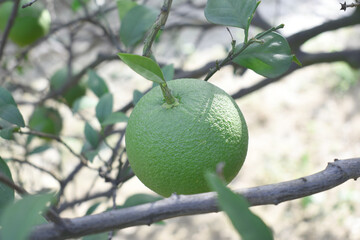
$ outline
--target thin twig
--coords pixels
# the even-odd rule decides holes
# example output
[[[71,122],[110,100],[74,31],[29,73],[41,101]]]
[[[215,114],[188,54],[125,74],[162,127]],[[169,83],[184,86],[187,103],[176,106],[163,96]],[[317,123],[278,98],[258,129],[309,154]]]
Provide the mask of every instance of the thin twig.
[[[25,8],[30,6],[36,2],[38,0],[31,0],[31,1],[22,5],[22,8]]]
[[[4,32],[3,35],[0,46],[0,63],[1,61],[6,43],[12,27],[15,21],[16,16],[17,16],[19,4],[20,4],[20,0],[15,0],[14,3],[10,16],[8,21]]]
[[[10,179],[1,172],[0,173],[0,182],[4,183],[4,184],[18,192],[21,195],[27,195],[28,193],[25,189],[20,186],[16,184]]]

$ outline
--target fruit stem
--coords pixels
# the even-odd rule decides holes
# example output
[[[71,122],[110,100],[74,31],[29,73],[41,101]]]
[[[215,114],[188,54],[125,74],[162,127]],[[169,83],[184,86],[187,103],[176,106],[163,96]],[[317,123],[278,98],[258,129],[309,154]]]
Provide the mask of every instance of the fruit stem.
[[[177,106],[179,103],[177,99],[171,94],[171,90],[170,90],[165,81],[165,83],[160,84],[160,87],[165,100],[165,104],[163,106],[167,108],[171,108]]]

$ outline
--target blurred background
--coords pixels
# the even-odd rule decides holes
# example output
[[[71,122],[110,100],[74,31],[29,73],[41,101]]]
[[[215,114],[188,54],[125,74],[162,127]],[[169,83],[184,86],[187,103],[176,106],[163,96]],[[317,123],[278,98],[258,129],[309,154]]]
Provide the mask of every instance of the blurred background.
[[[360,151],[360,9],[350,8],[340,12],[340,1],[299,1],[267,0],[260,3],[250,31],[251,37],[263,29],[284,23],[286,28],[279,30],[288,40],[293,51],[304,67],[293,65],[287,73],[277,79],[265,79],[252,71],[229,65],[217,72],[209,81],[234,96],[247,121],[250,136],[248,156],[240,173],[228,187],[238,189],[285,181],[309,175],[322,170],[336,158],[342,159],[359,157]],[[84,148],[84,122],[90,123],[96,130],[101,129],[95,118],[96,95],[90,91],[86,92],[87,99],[78,111],[60,102],[48,97],[50,92],[50,78],[60,69],[71,66],[75,75],[85,69],[81,77],[85,83],[90,76],[86,69],[91,69],[105,81],[114,97],[114,110],[122,110],[129,117],[133,101],[152,86],[150,82],[135,74],[116,57],[116,52],[125,51],[141,54],[143,44],[126,46],[118,36],[122,21],[119,17],[117,1],[98,0],[94,1],[60,1],[42,0],[34,4],[44,4],[50,12],[52,20],[50,33],[43,39],[22,49],[9,41],[5,47],[1,61],[0,84],[11,90],[27,123],[34,110],[40,103],[58,110],[61,116],[63,128],[60,135],[68,145],[78,153]],[[277,205],[250,208],[263,219],[274,232],[275,239],[312,240],[360,239],[360,185],[355,181],[348,181],[340,186],[325,192]],[[230,28],[231,36],[225,27],[207,23],[203,13],[206,0],[176,0],[173,4],[165,29],[153,47],[154,55],[162,65],[173,64],[176,78],[182,76],[203,78],[214,61],[225,58],[233,37],[239,44],[243,38],[242,30]],[[64,191],[59,207],[60,215],[64,217],[82,217],[92,206],[96,214],[114,206],[113,201],[120,206],[131,196],[138,193],[155,194],[134,177],[118,185],[115,192],[110,190],[112,186],[101,173],[105,168],[111,177],[117,169],[126,165],[126,157],[120,154],[124,148],[123,134],[126,123],[115,124],[107,139],[107,146],[101,148],[89,167],[80,167]],[[55,141],[46,142],[47,147],[35,154],[28,154],[31,149],[45,145],[43,140],[36,138],[27,145],[28,137],[17,135],[15,141],[0,140],[0,151],[3,158],[8,160],[14,180],[30,192],[59,189],[59,181],[41,169],[45,169],[63,180],[79,166],[79,161],[61,144]],[[113,239],[240,239],[227,218],[222,212],[202,215],[174,218],[152,226],[131,227],[114,233]],[[161,0],[138,1],[136,2],[159,10],[162,4]],[[116,148],[121,164],[106,165]],[[107,239],[106,233],[92,239]]]

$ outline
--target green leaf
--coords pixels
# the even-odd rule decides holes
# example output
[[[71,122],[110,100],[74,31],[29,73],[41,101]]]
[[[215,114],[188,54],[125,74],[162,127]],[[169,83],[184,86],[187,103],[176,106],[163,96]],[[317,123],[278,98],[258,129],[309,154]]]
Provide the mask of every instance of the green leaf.
[[[105,126],[121,122],[126,122],[128,121],[128,117],[122,112],[113,112],[100,124],[103,126]]]
[[[126,64],[133,70],[140,75],[149,80],[160,84],[165,83],[165,79],[160,67],[159,66],[155,61],[149,58],[142,56],[132,54],[120,53],[118,55],[122,61]]]
[[[266,77],[272,78],[277,77],[286,72],[289,68],[291,64],[292,60],[291,50],[289,45],[286,39],[279,34],[275,32],[271,32],[259,38],[264,43],[253,43],[248,47],[238,56],[233,60],[233,62],[247,68],[251,69],[257,73]],[[241,44],[236,47],[237,50],[244,46]]]
[[[47,145],[42,145],[35,148],[29,152],[28,151],[27,156],[36,154],[41,153],[51,148],[51,146],[46,144]]]
[[[163,197],[146,194],[135,194],[127,198],[124,204],[120,206],[120,208],[124,208],[134,206],[157,201],[163,199]]]
[[[96,98],[91,97],[87,96],[82,96],[84,97],[81,97],[76,100],[75,101],[72,107],[73,114],[74,113],[76,113],[82,110],[94,107],[97,105],[98,101]]]
[[[0,129],[0,137],[7,140],[13,140],[13,134],[14,132],[19,130],[19,128],[17,127],[11,126],[9,127],[8,127]]]
[[[6,105],[10,104],[11,105],[17,106],[16,105],[15,101],[9,91],[4,88],[0,87],[0,106]]]
[[[75,12],[78,10],[79,10],[80,7],[82,7],[82,4],[80,0],[73,0],[71,5],[71,9]],[[90,1],[88,0],[82,0],[83,3],[86,4]]]
[[[210,187],[212,189],[217,192],[218,196],[218,202],[219,206],[228,216],[236,230],[238,231],[242,238],[242,240],[272,240],[273,236],[271,231],[261,219],[249,210],[249,204],[245,198],[232,192],[229,188],[227,188],[221,180],[215,174],[211,173],[207,173],[205,176]]]
[[[143,93],[137,90],[134,90],[133,95],[133,102],[134,106],[136,105],[143,95]]]
[[[5,209],[0,219],[0,226],[2,226],[0,233],[0,239],[26,239],[34,226],[41,224],[45,222],[44,218],[38,213],[46,208],[46,204],[53,198],[53,194],[43,194],[41,195],[29,195],[9,206]]]
[[[96,107],[96,116],[99,122],[101,123],[112,113],[113,103],[113,96],[111,93],[107,93],[101,97]]]
[[[208,0],[205,9],[205,16],[208,21],[217,24],[228,26],[238,27],[244,29],[248,29],[251,19],[257,7],[258,3],[256,0]]]
[[[87,83],[89,88],[93,91],[96,96],[100,98],[103,95],[109,92],[108,87],[104,79],[99,76],[96,72],[92,70],[88,70],[87,75],[88,73],[88,79]]]
[[[133,47],[143,39],[145,34],[155,21],[159,12],[153,9],[142,5],[138,5],[130,9],[124,17],[123,17],[120,29],[120,40],[124,43],[126,47]]]
[[[99,142],[99,135],[97,131],[88,123],[86,123],[85,126],[84,133],[87,141],[90,143],[93,148],[96,148]]]
[[[120,20],[121,21],[129,10],[138,5],[137,4],[137,3],[131,0],[117,0],[117,4],[118,12]]]
[[[0,182],[0,219],[6,206],[10,203],[14,201],[14,190],[3,183]],[[10,170],[5,161],[0,157],[0,173],[12,181],[13,180],[12,177]]]
[[[101,203],[102,202],[98,202],[94,204],[89,207],[86,213],[86,215],[91,215],[97,208]]]
[[[166,81],[169,81],[174,79],[174,74],[175,72],[173,64],[168,64],[170,65],[167,65],[162,68],[161,69],[163,73],[164,77]]]
[[[25,127],[24,119],[23,118],[20,112],[16,106],[17,105],[7,104],[5,105],[0,105],[0,118],[1,118],[7,121],[20,127]]]

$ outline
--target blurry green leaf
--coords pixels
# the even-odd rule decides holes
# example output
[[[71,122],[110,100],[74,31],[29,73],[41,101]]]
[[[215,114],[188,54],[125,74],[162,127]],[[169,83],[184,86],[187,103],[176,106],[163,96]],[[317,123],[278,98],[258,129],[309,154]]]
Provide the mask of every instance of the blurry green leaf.
[[[82,110],[94,107],[97,105],[98,101],[98,100],[92,97],[84,96],[79,98],[73,103],[72,109],[73,113],[76,113]]]
[[[0,219],[6,206],[10,203],[14,201],[14,190],[3,183],[0,182]],[[12,177],[10,170],[5,161],[0,157],[0,173],[2,174],[10,180],[12,181],[13,180]]]
[[[30,118],[29,123],[29,127],[37,131],[41,132],[55,135],[59,135],[62,129],[62,126],[63,122],[60,114],[56,109],[48,107],[42,106],[36,108]]]
[[[130,9],[124,17],[123,17],[120,29],[120,40],[124,43],[126,47],[133,47],[143,39],[145,34],[155,21],[159,12],[158,11],[143,5],[139,5]]]
[[[89,207],[86,213],[86,215],[91,215],[97,208],[101,203],[102,202],[98,202],[94,204]]]
[[[85,142],[82,148],[81,152],[84,157],[85,155],[85,158],[91,162],[93,162],[94,158],[98,155],[99,151],[99,149],[97,148],[93,149],[95,148],[88,142],[90,141],[85,141]]]
[[[44,218],[38,213],[46,208],[46,204],[53,198],[53,194],[44,194],[42,195],[29,195],[18,201],[13,204],[7,206],[0,218],[0,226],[3,226],[0,230],[0,239],[20,239],[27,239],[28,234],[29,234],[34,226],[45,222]]]
[[[47,145],[42,145],[35,148],[29,152],[28,151],[27,156],[36,154],[41,153],[51,148],[51,146],[46,144]]]
[[[147,203],[149,203],[157,201],[163,199],[163,197],[146,194],[135,194],[127,198],[124,204],[119,207],[123,208],[130,207]]]
[[[258,4],[256,0],[208,0],[205,9],[205,16],[208,21],[217,24],[228,26],[238,27],[244,29],[248,29],[251,19],[256,9]]]
[[[259,38],[259,40],[263,40],[263,43],[253,43],[248,47],[238,56],[233,60],[233,62],[240,65],[250,69],[261,75],[272,78],[280,76],[288,70],[291,64],[292,60],[292,56],[290,47],[286,39],[276,32],[272,32]],[[236,47],[237,50],[244,46],[241,44]]]
[[[73,0],[71,5],[71,9],[75,12],[78,10],[79,10],[80,7],[82,7],[82,4],[80,0]],[[86,4],[91,0],[82,0],[83,3]]]
[[[10,92],[4,88],[0,87],[0,118],[1,118],[7,121],[20,127],[25,127],[24,119],[23,118],[19,110],[18,109],[14,99],[13,98]]]
[[[0,131],[0,137],[7,140],[13,140],[13,134],[14,132],[19,130],[19,127],[9,126],[11,127],[1,128]]]
[[[134,106],[136,105],[143,95],[143,93],[137,90],[134,90],[133,95],[133,102]]]
[[[120,20],[121,21],[129,10],[138,5],[137,4],[137,3],[131,0],[117,0],[117,4],[118,12]]]
[[[236,230],[238,231],[242,238],[242,240],[272,240],[273,238],[272,232],[260,218],[252,213],[249,209],[249,204],[245,198],[232,192],[229,188],[226,187],[219,177],[212,173],[207,173],[205,176],[209,185],[211,189],[217,192],[218,196],[218,202],[219,206],[228,216]]]
[[[108,87],[104,79],[99,76],[96,72],[92,70],[88,70],[88,82],[87,82],[89,87],[94,93],[96,96],[100,98],[103,95],[109,92]]]
[[[161,70],[161,69],[157,63],[153,60],[147,57],[131,54],[119,53],[118,55],[125,64],[126,64],[133,70],[140,75],[149,80],[160,84],[165,83],[165,79]]]
[[[108,117],[109,117],[112,112],[113,104],[113,96],[111,93],[107,93],[101,97],[96,107],[96,116],[99,122],[101,123]]]
[[[84,133],[87,141],[90,143],[93,148],[96,148],[99,142],[99,135],[97,131],[88,123],[86,123],[85,126]]]
[[[110,114],[101,124],[103,126],[109,125],[121,122],[127,122],[128,118],[124,113],[120,112],[114,112]]]
[[[1,118],[7,121],[20,127],[25,127],[24,119],[23,118],[20,112],[16,106],[14,105],[6,104],[8,105],[4,105],[0,106],[0,118]]]
[[[167,65],[162,68],[161,69],[163,73],[164,79],[167,81],[173,80],[175,71],[174,68],[173,64],[168,64],[170,65]]]

